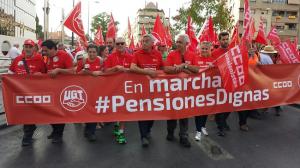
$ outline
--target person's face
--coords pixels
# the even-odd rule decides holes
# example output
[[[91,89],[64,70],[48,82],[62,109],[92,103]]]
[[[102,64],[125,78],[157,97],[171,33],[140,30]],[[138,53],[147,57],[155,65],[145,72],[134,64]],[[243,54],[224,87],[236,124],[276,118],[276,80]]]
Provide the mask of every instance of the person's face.
[[[177,49],[181,50],[186,48],[187,43],[185,42],[183,37],[182,36],[178,37],[178,39],[176,41],[176,43]]]
[[[58,50],[64,50],[66,48],[62,45],[58,45]]]
[[[122,52],[126,51],[125,50],[125,41],[123,41],[119,40],[121,41],[116,41],[115,46],[117,51]]]
[[[106,45],[112,48],[113,48],[114,44],[114,42],[112,38],[108,38],[106,41]]]
[[[274,64],[276,64],[278,59],[278,54],[276,53],[272,53],[270,54],[269,54]]]
[[[150,37],[143,37],[142,42],[142,49],[147,50],[152,49],[153,45],[153,42]]]
[[[30,45],[25,45],[23,46],[24,50],[26,56],[32,56],[34,52],[34,46]]]
[[[94,60],[97,56],[97,49],[95,48],[89,48],[88,51],[88,55],[91,60]]]
[[[224,48],[228,48],[229,42],[229,36],[227,35],[225,36],[221,36],[220,41],[219,39],[220,45],[223,49]]]
[[[109,51],[108,47],[106,47],[101,54],[102,59],[103,58],[105,58],[109,55]]]
[[[45,46],[43,46],[42,49],[42,54],[46,56],[51,57],[55,56],[56,52],[57,51],[53,48],[54,49],[49,49]]]
[[[201,44],[200,50],[201,56],[206,57],[207,57],[211,56],[211,47],[210,46],[202,45]]]
[[[167,48],[164,44],[164,46],[159,46],[158,49],[162,54],[164,52],[167,51]]]

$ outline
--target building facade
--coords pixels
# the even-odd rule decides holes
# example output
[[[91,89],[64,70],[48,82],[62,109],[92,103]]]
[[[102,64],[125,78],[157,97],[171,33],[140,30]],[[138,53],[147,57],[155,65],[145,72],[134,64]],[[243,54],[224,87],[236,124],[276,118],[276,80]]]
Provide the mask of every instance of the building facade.
[[[36,40],[36,34],[35,32],[36,28],[36,20],[35,22],[36,15],[36,11],[35,7],[36,5],[35,0],[0,0],[0,44],[1,50],[0,55],[6,55],[2,53],[4,53],[14,44],[12,43],[17,43],[22,44],[24,40],[30,38]]]
[[[269,32],[272,26],[276,27],[279,35],[282,40],[288,39],[294,40],[296,36],[300,40],[300,0],[249,0],[250,7],[251,11],[251,15],[255,21],[255,26],[257,30],[260,22],[260,18],[262,18],[264,23],[265,31],[266,35]],[[241,36],[243,32],[244,8],[244,0],[228,0],[228,6],[231,13],[234,18],[235,22],[239,22],[240,27],[238,28]]]
[[[149,2],[143,9],[139,9],[137,12],[137,16],[133,25],[134,32],[136,32],[135,37],[135,39],[140,39],[142,27],[144,25],[145,28],[147,32],[148,33],[152,32],[157,15],[157,13],[160,17],[162,22],[165,26],[168,26],[169,24],[169,17],[168,19],[165,15],[165,12],[161,9],[158,8],[158,4],[156,3],[155,5],[153,2]]]

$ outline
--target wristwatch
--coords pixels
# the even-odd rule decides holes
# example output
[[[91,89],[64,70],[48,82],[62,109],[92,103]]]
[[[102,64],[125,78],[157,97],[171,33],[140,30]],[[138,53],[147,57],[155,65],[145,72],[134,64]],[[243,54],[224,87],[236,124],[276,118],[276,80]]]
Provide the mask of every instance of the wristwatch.
[[[188,65],[184,65],[184,69],[188,69]]]

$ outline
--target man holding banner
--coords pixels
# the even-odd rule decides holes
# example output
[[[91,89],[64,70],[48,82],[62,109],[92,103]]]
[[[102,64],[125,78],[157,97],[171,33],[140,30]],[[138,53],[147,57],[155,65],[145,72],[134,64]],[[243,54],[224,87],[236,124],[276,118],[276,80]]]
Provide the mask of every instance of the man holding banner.
[[[147,34],[143,36],[142,41],[142,49],[134,53],[133,59],[130,67],[131,71],[136,73],[148,75],[153,78],[157,76],[158,74],[157,70],[159,70],[163,68],[163,64],[162,57],[161,53],[156,50],[153,49],[154,45],[155,38],[150,34]],[[154,121],[152,120],[148,120],[146,121],[139,121],[138,123],[141,136],[142,146],[144,147],[148,147],[150,142],[151,133],[151,129],[153,125]]]
[[[38,55],[34,52],[34,48],[35,44],[33,40],[27,39],[29,40],[25,40],[23,47],[24,49],[24,53],[16,57],[13,61],[9,69],[9,73],[21,75],[27,75],[34,74],[32,75],[38,74],[45,73],[46,69],[43,59],[40,55]],[[27,146],[31,145],[33,141],[32,137],[36,127],[34,124],[23,125],[23,131],[24,133],[22,141],[22,146]]]
[[[48,57],[47,62],[47,69],[48,73],[51,77],[55,77],[59,74],[74,74],[72,58],[64,51],[58,51],[57,48],[56,43],[51,40],[47,40],[42,43],[42,53]],[[52,139],[52,143],[61,143],[65,124],[52,124],[53,131],[48,137],[48,139]]]
[[[165,65],[165,72],[170,74],[181,73],[179,72],[191,73],[190,67],[188,66],[192,63],[194,56],[195,58],[195,53],[191,52],[192,51],[187,50],[187,47],[190,42],[189,36],[185,34],[181,34],[183,35],[179,35],[178,39],[176,41],[177,50],[171,52],[167,57],[167,59]],[[184,118],[179,120],[180,132],[179,130],[180,144],[185,147],[190,147],[191,145],[188,139],[188,118]],[[168,120],[167,123],[167,131],[168,129],[167,140],[170,141],[174,141],[175,137],[174,136],[174,131],[177,125],[177,120]]]

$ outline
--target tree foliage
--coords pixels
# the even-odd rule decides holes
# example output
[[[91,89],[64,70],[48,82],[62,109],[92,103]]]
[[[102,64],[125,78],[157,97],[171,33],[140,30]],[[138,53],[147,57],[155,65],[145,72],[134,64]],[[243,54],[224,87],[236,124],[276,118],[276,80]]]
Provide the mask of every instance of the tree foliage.
[[[212,16],[214,24],[215,29],[218,31],[229,30],[232,28],[233,22],[231,18],[230,12],[226,7],[227,0],[192,0],[188,7],[183,7],[178,10],[178,15],[173,17],[173,19],[178,22],[173,26],[177,30],[184,30],[186,29],[187,21],[188,16],[191,16],[197,32],[200,30],[207,17]]]
[[[36,23],[36,29],[35,34],[36,32],[36,37],[37,39],[42,38],[43,40],[44,35],[42,30],[43,28],[39,23],[39,19],[37,15],[35,19]]]
[[[92,18],[91,29],[92,32],[95,33],[97,32],[99,26],[103,27],[102,28],[103,37],[105,38],[106,36],[107,30],[107,26],[110,20],[110,14],[106,13],[107,12],[104,12],[100,13],[96,15]],[[115,21],[115,24],[116,26],[120,23],[117,21]]]

